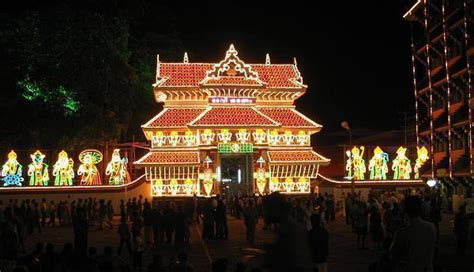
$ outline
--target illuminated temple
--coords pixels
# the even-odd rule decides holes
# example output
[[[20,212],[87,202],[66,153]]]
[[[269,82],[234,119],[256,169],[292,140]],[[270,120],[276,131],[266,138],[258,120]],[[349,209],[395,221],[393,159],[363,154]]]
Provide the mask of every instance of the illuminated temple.
[[[320,131],[322,126],[309,119],[295,109],[295,100],[305,94],[307,87],[304,83],[296,64],[272,64],[268,55],[264,64],[247,64],[238,57],[238,51],[231,45],[222,61],[215,63],[190,63],[186,54],[183,61],[178,63],[167,63],[157,60],[156,82],[153,86],[156,101],[163,104],[163,110],[142,126],[146,138],[151,141],[151,151],[135,162],[136,166],[145,168],[146,178],[151,184],[153,196],[172,196],[230,194],[248,194],[259,193],[264,194],[276,191],[287,193],[309,193],[311,189],[311,181],[316,178],[320,167],[329,164],[330,160],[314,152],[311,147],[310,136]]]

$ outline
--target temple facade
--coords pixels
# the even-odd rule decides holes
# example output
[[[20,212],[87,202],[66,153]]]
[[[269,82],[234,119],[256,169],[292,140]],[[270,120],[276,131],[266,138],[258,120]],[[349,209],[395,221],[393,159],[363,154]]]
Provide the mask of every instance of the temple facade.
[[[247,64],[240,59],[235,48],[231,45],[222,61],[215,63],[191,63],[186,53],[183,62],[175,63],[164,63],[157,58],[156,82],[153,86],[156,101],[163,104],[163,110],[142,126],[146,138],[152,142],[150,152],[135,162],[136,166],[145,168],[146,178],[151,184],[152,196],[184,196],[197,195],[208,196],[218,194],[234,195],[243,194],[265,194],[276,191],[292,194],[304,194],[310,192],[311,183],[318,175],[319,167],[329,164],[330,160],[314,152],[311,146],[310,136],[320,131],[322,127],[299,112],[295,108],[295,100],[305,94],[307,87],[304,83],[296,64],[272,64],[268,55],[264,64]]]

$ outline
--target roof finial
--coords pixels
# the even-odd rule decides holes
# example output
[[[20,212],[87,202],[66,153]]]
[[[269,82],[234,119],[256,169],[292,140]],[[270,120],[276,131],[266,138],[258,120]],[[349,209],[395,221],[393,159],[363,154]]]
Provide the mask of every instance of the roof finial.
[[[183,63],[189,63],[189,60],[187,52],[184,53]]]
[[[235,49],[233,44],[232,43],[226,53],[226,57],[227,57],[233,54],[233,55],[237,55],[238,53]]]
[[[156,81],[158,81],[160,77],[160,65],[159,54],[157,54],[157,58],[156,71]]]
[[[268,53],[267,52],[266,57],[265,64],[268,65],[272,64],[271,63],[270,57]]]
[[[293,60],[294,60],[294,65],[297,66],[297,61],[295,56]]]

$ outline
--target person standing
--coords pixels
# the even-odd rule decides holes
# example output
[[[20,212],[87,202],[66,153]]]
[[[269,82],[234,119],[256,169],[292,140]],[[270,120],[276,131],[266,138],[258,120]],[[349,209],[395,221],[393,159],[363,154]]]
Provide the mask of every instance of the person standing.
[[[108,221],[107,221],[111,230],[113,227],[112,223],[114,214],[114,210],[111,199],[110,201],[109,199],[106,206],[107,213],[107,217]]]
[[[49,212],[50,218],[49,225],[55,226],[56,214],[57,210],[56,205],[55,205],[53,200],[52,199],[49,205]]]
[[[37,228],[39,233],[42,233],[41,224],[40,222],[41,218],[41,214],[39,206],[39,204],[35,202],[32,214],[32,230],[33,232],[35,228]]]
[[[132,254],[130,240],[131,237],[129,225],[128,225],[125,217],[121,218],[121,223],[119,224],[118,231],[120,238],[120,240],[118,249],[118,253],[119,257],[122,251],[123,246],[124,244],[127,248],[129,256]]]
[[[82,255],[85,256],[87,251],[88,245],[88,224],[85,211],[84,208],[77,208],[76,216],[73,219],[74,241],[74,246],[77,252]]]
[[[247,243],[251,245],[254,245],[255,237],[255,233],[256,227],[258,223],[258,212],[254,204],[253,200],[249,201],[249,205],[246,209],[244,213],[244,220],[246,228],[246,235]]]
[[[309,241],[312,251],[313,257],[313,261],[319,272],[327,272],[327,259],[329,251],[329,236],[328,232],[321,224],[321,218],[319,214],[313,214],[311,217],[311,223],[312,227],[308,234],[309,236]]]
[[[126,207],[123,199],[121,199],[120,204],[120,211],[121,219],[124,218],[126,219],[127,212],[126,211]]]
[[[396,233],[390,251],[394,261],[395,266],[401,271],[433,271],[433,261],[436,239],[436,229],[433,224],[421,218],[422,210],[422,200],[417,196],[410,196],[404,199],[404,208],[409,220],[409,226],[401,229]]]
[[[225,239],[225,233],[226,219],[227,221],[226,214],[226,207],[222,199],[219,199],[218,202],[216,209],[216,217],[215,215],[216,223],[216,239]]]
[[[358,201],[355,206],[354,208],[353,217],[354,221],[354,225],[357,236],[357,248],[360,249],[367,249],[365,245],[366,236],[368,231],[368,215],[367,206],[366,202]]]

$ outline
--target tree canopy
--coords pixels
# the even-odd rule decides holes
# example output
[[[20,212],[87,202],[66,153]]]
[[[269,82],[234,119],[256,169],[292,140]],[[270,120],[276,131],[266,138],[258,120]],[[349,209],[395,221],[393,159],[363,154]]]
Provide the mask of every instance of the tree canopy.
[[[158,111],[152,95],[151,85],[154,81],[156,54],[160,53],[172,57],[177,57],[177,52],[182,52],[180,38],[173,25],[173,16],[165,7],[147,0],[133,1],[85,1],[73,0],[58,4],[45,3],[35,7],[19,7],[15,14],[5,18],[0,33],[1,52],[4,63],[1,80],[2,90],[1,100],[3,109],[0,118],[0,142],[3,146],[28,147],[86,147],[105,142],[122,142],[131,140],[132,135],[141,136],[140,126]]]

